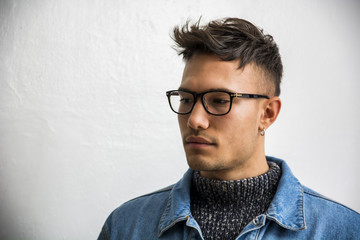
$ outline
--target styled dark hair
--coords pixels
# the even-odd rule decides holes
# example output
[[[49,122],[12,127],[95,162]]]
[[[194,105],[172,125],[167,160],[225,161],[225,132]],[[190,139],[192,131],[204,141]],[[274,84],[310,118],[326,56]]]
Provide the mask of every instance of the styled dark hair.
[[[255,26],[251,23],[245,20],[236,18],[226,18],[224,19],[211,21],[206,25],[200,27],[200,20],[191,25],[189,20],[183,27],[177,26],[174,28],[172,37],[176,44],[176,49],[179,55],[183,55],[183,60],[188,61],[195,53],[206,54],[214,54],[222,60],[227,61],[240,60],[239,68],[243,68],[250,63],[254,63],[265,71],[266,74],[270,75],[270,80],[275,87],[274,96],[280,96],[280,85],[283,71],[283,67],[279,50],[271,35],[264,34],[262,29]]]

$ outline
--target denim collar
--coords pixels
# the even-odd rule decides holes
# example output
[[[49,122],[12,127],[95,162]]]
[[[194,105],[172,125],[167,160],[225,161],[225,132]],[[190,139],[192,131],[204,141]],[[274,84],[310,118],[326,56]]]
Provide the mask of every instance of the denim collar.
[[[158,235],[159,237],[167,230],[173,226],[178,222],[188,220],[191,215],[190,208],[190,197],[191,181],[193,172],[190,168],[184,175],[182,179],[177,183],[173,187],[169,195],[168,201],[163,214],[160,220],[159,224],[159,228]]]
[[[296,231],[301,230],[305,228],[304,201],[303,190],[302,186],[298,180],[294,176],[285,161],[272,157],[266,157],[268,161],[276,162],[280,167],[282,171],[282,175],[278,185],[277,191],[274,198],[265,214],[268,218],[285,228]],[[159,237],[166,231],[179,222],[187,220],[186,225],[190,227],[199,228],[195,220],[192,218],[190,210],[190,198],[191,180],[193,172],[190,168],[178,183],[175,184],[170,192],[167,204],[159,223],[158,237]]]
[[[304,196],[303,188],[301,184],[297,178],[293,175],[289,167],[285,161],[272,157],[267,157],[267,160],[274,162],[279,165],[282,171],[282,175],[278,185],[277,191],[272,202],[271,203],[269,208],[266,212],[267,218],[271,219],[277,223],[281,226],[290,230],[298,231],[306,228],[305,221]]]

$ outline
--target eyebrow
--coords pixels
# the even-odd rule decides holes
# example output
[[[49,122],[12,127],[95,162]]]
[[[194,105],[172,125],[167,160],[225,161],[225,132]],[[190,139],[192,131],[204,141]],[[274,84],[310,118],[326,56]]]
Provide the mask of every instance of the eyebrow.
[[[209,89],[208,89],[202,92],[213,91],[221,91],[232,92],[236,92],[226,88],[211,88]],[[178,90],[185,91],[186,91],[195,92],[187,88],[179,87]]]

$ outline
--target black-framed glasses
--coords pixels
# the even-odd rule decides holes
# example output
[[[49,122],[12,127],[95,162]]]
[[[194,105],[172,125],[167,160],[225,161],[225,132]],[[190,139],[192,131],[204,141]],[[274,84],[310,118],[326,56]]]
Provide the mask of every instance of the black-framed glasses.
[[[172,90],[166,92],[170,107],[172,110],[174,112],[181,115],[189,114],[193,109],[199,96],[201,98],[201,102],[206,111],[210,114],[218,116],[224,115],[230,112],[232,105],[233,98],[237,97],[242,98],[249,98],[254,99],[263,98],[270,99],[268,96],[264,95],[241,93],[234,93],[226,91],[220,90],[212,90],[200,93],[193,92],[185,90]]]

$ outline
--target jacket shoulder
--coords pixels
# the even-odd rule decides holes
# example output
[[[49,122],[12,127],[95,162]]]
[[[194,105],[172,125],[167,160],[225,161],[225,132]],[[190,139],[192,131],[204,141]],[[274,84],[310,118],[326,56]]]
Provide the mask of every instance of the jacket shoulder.
[[[304,211],[303,213],[305,218],[305,229],[299,231],[283,232],[285,231],[277,232],[277,234],[284,234],[285,239],[358,239],[358,234],[360,231],[360,214],[349,208],[320,194],[313,190],[302,185],[303,190],[302,192],[304,201],[302,202]]]
[[[344,205],[325,196],[305,186],[303,186],[305,200],[308,200],[306,204],[311,204],[313,203],[320,206],[324,207],[326,208],[322,210],[324,210],[328,208],[333,208],[331,209],[339,211],[342,213],[354,214],[354,216],[356,216],[360,218],[360,214],[355,211],[352,209]]]
[[[153,208],[159,207],[164,205],[167,203],[169,195],[174,185],[170,185],[170,186],[163,188],[147,194],[142,195],[127,201],[121,205],[113,211],[113,214],[117,214],[121,213],[122,214],[130,212],[134,213],[134,211],[137,212],[141,212],[142,209],[145,209],[150,207]]]
[[[157,225],[167,203],[171,191],[174,185],[172,185],[162,189],[137,197],[126,202],[121,205],[112,212],[107,219],[103,227],[98,239],[129,239],[129,236],[140,236],[147,235],[151,240],[155,232],[154,229],[157,229]]]
[[[304,186],[304,201],[306,224],[307,231],[309,234],[309,236],[318,236],[313,239],[319,239],[323,236],[328,236],[332,239],[356,239],[360,230],[360,214],[346,206],[328,198]]]
[[[131,204],[134,202],[142,201],[146,201],[149,199],[156,198],[154,199],[161,197],[165,195],[168,195],[171,190],[173,189],[174,185],[175,184],[168,186],[152,192],[150,193],[145,194],[132,199],[127,201],[120,206],[120,207],[124,205]]]

